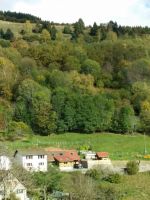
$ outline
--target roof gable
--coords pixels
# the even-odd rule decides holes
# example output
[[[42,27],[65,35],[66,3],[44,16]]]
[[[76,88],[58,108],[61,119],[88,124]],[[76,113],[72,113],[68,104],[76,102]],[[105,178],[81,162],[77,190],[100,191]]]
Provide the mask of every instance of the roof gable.
[[[96,155],[98,158],[107,158],[109,156],[108,152],[97,152]]]

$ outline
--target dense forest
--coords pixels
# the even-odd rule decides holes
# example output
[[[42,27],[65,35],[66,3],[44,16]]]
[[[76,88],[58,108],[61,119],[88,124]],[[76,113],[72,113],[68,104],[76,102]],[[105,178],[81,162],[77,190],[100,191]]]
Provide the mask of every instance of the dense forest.
[[[97,25],[95,22],[92,27],[85,27],[83,20],[79,19],[76,23],[72,24],[58,25],[48,22],[40,22],[39,17],[32,20],[32,16],[21,14],[14,15],[14,19],[26,19],[22,30],[19,31],[19,36],[16,36],[9,28],[5,33],[0,24],[0,124],[1,136],[11,137],[21,136],[27,133],[34,133],[44,135],[48,135],[52,133],[74,132],[89,133],[100,132],[105,131],[117,133],[125,133],[144,132],[149,133],[150,129],[150,43],[150,28],[146,27],[128,27],[120,26],[115,22]],[[6,12],[2,12],[1,16],[6,14],[5,20],[9,20],[9,16],[13,17],[13,13]],[[33,24],[30,22],[37,22]]]
[[[41,21],[42,20],[38,17],[34,16],[30,14],[20,13],[8,11],[0,11],[0,20],[2,20],[14,22],[18,22],[23,23],[27,21],[25,20],[29,20],[33,23],[36,23]]]

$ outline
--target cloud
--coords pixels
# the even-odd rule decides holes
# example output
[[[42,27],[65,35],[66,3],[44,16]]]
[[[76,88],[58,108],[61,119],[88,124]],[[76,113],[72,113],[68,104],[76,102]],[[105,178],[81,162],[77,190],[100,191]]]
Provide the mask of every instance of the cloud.
[[[77,21],[81,17],[87,25],[91,24],[95,21],[98,23],[107,22],[111,20],[116,21],[120,24],[125,25],[150,25],[150,4],[149,0],[11,0],[11,10],[21,12],[30,13],[40,17],[45,20],[57,22],[69,22],[71,23]],[[1,4],[4,2],[8,2],[7,0],[0,0]]]

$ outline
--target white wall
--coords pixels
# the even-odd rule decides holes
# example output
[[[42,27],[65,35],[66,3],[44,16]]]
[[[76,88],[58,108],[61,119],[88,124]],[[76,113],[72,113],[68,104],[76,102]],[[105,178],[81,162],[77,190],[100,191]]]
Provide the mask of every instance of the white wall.
[[[17,197],[21,200],[26,200],[28,199],[27,194],[26,188],[15,178],[14,179],[11,175],[10,179],[4,181],[4,183],[1,183],[0,188],[0,200],[4,199],[4,195],[7,199],[11,193],[14,193],[16,196]],[[4,186],[5,184],[5,188]]]
[[[88,167],[88,169],[95,168],[93,167],[100,166],[112,166],[111,160],[108,158],[101,160],[84,160],[83,162],[84,164],[83,165]]]
[[[0,170],[9,170],[11,167],[11,163],[10,159],[6,156],[0,156]]]
[[[47,171],[47,155],[44,155],[44,158],[38,158],[38,155],[33,155],[32,159],[27,159],[26,156],[23,156],[22,159],[22,164],[23,168],[24,168],[29,171]],[[33,166],[28,166],[29,163],[33,164],[31,165]],[[40,165],[41,162],[43,165]]]
[[[85,159],[88,160],[95,159],[96,157],[96,153],[88,153],[86,154],[85,155]]]
[[[18,184],[13,192],[17,195],[15,196],[21,200],[27,200],[28,199],[27,196],[27,192],[25,188],[20,184]]]

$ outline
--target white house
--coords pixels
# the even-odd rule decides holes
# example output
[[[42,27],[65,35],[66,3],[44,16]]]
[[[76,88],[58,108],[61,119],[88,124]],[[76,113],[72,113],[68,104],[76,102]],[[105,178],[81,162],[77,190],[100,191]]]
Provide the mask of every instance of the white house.
[[[91,157],[91,159],[88,159],[82,160],[82,165],[86,168],[91,169],[89,168],[94,168],[100,166],[103,168],[107,168],[111,169],[110,168],[112,169],[112,164],[110,158],[109,160],[109,156],[107,152],[97,152],[96,154],[95,152],[95,157]]]
[[[87,160],[92,160],[96,158],[96,152],[90,151],[80,151],[81,154],[85,156],[83,157]]]
[[[43,171],[43,172],[47,171],[47,153],[46,155],[45,151],[38,149],[28,149],[24,151],[18,151],[17,149],[14,155],[15,161],[19,164],[25,169],[28,171]]]
[[[12,194],[12,193],[16,195],[16,197],[20,200],[28,200],[27,193],[27,191],[25,187],[21,184],[17,178],[13,177],[13,175],[11,174],[9,174],[1,180],[0,185],[0,200],[4,199],[9,198],[10,194]]]
[[[11,167],[11,162],[9,157],[4,155],[0,155],[0,170],[9,170]]]

